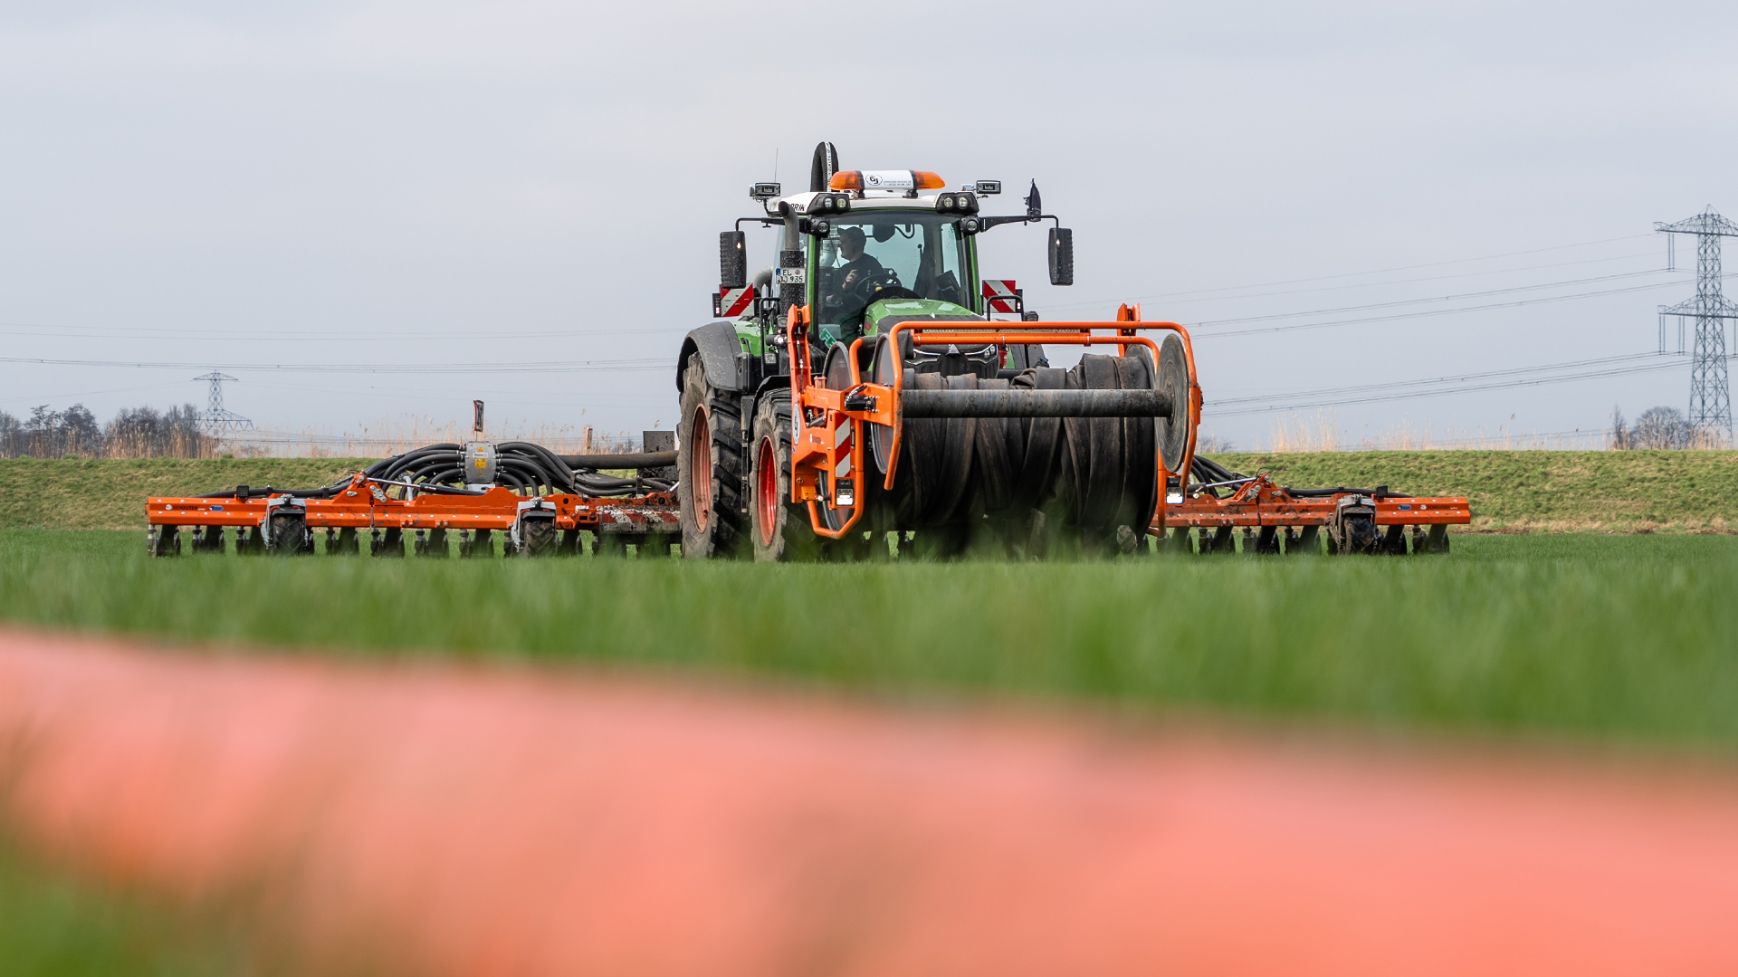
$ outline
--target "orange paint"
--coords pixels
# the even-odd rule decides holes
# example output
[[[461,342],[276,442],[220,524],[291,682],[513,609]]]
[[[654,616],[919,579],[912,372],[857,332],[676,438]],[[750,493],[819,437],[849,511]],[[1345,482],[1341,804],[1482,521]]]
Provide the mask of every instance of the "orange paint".
[[[204,901],[238,892],[314,954],[372,948],[410,972],[437,975],[641,974],[1058,975],[1650,975],[1738,973],[1738,785],[1718,774],[1653,774],[1534,759],[1488,762],[1416,753],[1365,755],[1259,740],[1117,734],[1091,723],[942,716],[524,671],[365,667],[140,650],[109,642],[0,632],[0,743],[10,823],[28,843],[92,872]]]

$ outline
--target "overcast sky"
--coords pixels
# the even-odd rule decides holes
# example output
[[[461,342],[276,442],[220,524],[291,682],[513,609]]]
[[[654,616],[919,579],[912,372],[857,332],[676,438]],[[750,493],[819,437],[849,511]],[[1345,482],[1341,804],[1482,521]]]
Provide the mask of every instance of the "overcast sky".
[[[1727,3],[1044,3],[758,3],[106,2],[0,3],[0,356],[201,363],[201,369],[0,365],[0,410],[84,402],[104,418],[120,405],[203,402],[206,364],[237,374],[227,405],[270,430],[341,432],[467,419],[471,397],[487,398],[497,425],[630,431],[674,422],[673,357],[684,332],[709,318],[718,232],[751,210],[746,185],[775,176],[798,190],[816,140],[834,140],[846,167],[933,168],[954,184],[996,177],[1022,189],[1031,178],[1077,236],[1077,285],[1065,290],[1044,284],[1040,230],[1002,227],[981,239],[986,271],[1018,280],[1044,317],[1108,316],[1119,300],[1141,299],[1145,317],[1224,322],[1196,330],[1209,433],[1255,448],[1299,415],[1214,413],[1213,401],[1652,352],[1658,306],[1693,294],[1693,246],[1670,274],[1653,221],[1686,218],[1710,203],[1738,217],[1738,7]],[[1613,407],[1687,406],[1687,364],[1560,384],[1304,410],[1301,423],[1335,426],[1343,443],[1408,430],[1437,438],[1602,428]],[[569,373],[370,375],[259,371],[243,364],[524,362],[603,360]],[[1448,315],[1390,316],[1590,292],[1610,294]],[[1380,322],[1258,332],[1275,326],[1380,316]],[[1248,321],[1253,317],[1371,305],[1380,309]],[[751,261],[770,264],[771,240],[751,238]],[[1384,304],[1467,293],[1449,303]]]

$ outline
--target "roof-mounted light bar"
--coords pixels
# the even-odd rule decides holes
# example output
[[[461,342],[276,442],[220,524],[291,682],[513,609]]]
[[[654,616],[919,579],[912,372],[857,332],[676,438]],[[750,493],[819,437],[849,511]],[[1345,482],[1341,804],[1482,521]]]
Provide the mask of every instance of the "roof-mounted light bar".
[[[873,190],[882,191],[900,191],[939,190],[945,188],[945,183],[939,175],[931,171],[901,170],[854,170],[835,173],[829,181],[829,189],[836,191],[854,191],[860,193]]]
[[[981,196],[997,195],[1002,192],[1002,180],[980,180],[962,189],[972,191]]]
[[[776,199],[782,195],[782,188],[780,183],[774,182],[758,182],[751,185],[750,194],[751,199],[760,200]]]

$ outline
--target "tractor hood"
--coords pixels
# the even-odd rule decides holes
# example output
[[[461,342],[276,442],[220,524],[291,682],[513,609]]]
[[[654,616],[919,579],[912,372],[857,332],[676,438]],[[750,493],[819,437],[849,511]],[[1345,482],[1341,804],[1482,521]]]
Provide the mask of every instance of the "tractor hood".
[[[864,333],[870,335],[880,334],[900,322],[912,320],[953,321],[982,321],[982,317],[962,306],[946,301],[927,299],[896,298],[877,301],[870,304],[865,312]]]

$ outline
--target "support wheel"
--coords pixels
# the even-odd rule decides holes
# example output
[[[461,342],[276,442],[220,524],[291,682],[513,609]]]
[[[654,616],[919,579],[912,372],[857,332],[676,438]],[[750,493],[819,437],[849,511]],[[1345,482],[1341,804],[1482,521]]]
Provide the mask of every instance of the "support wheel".
[[[519,531],[519,553],[529,557],[537,557],[555,554],[559,550],[560,539],[553,517],[527,517],[522,519]]]
[[[313,543],[304,518],[300,513],[278,512],[268,516],[270,533],[265,549],[275,555],[299,555],[312,552]]]
[[[740,446],[741,402],[734,392],[717,390],[706,377],[700,356],[689,357],[683,375],[678,432],[678,492],[683,554],[694,558],[733,557],[741,552],[741,536],[747,529],[742,512],[742,475],[747,463]]]

